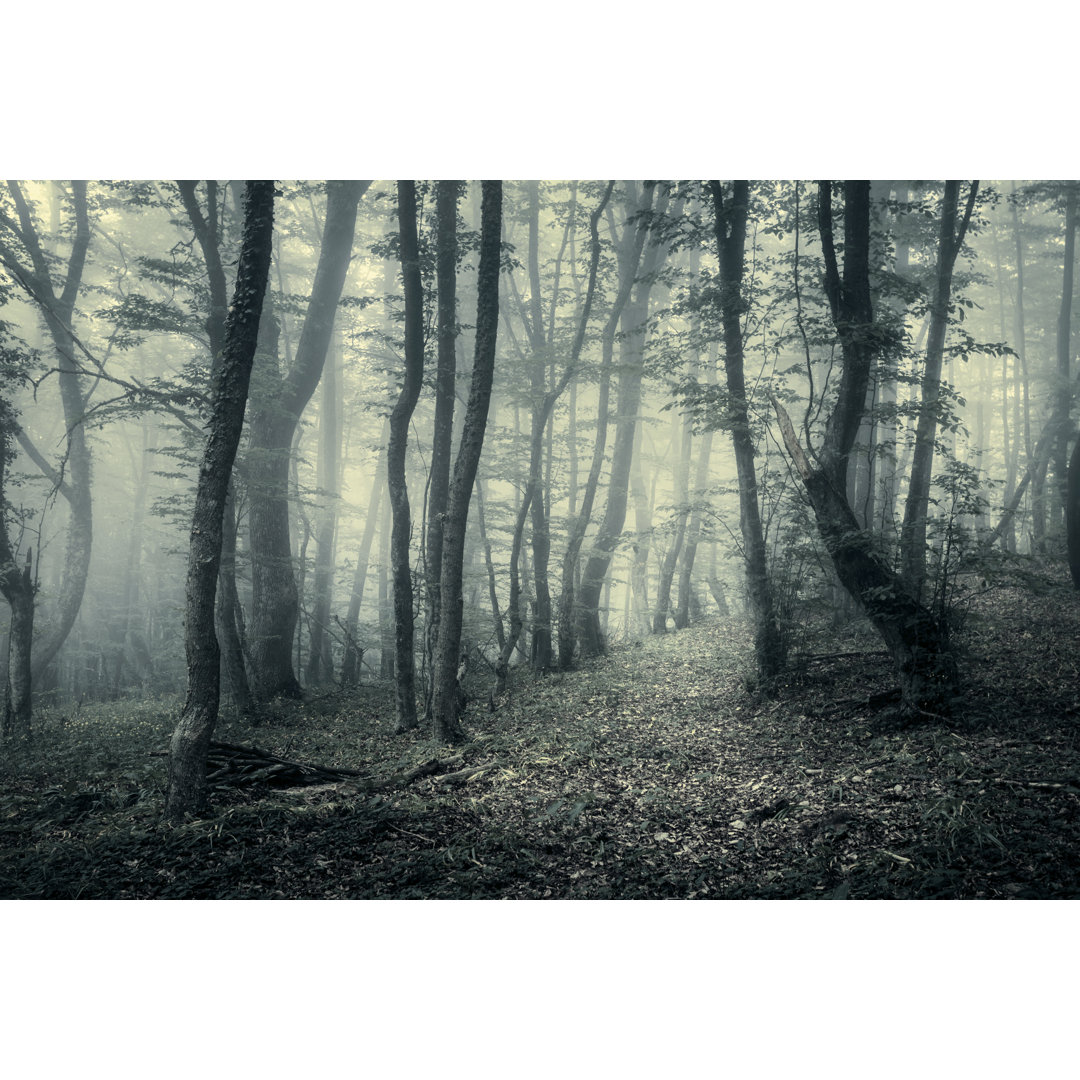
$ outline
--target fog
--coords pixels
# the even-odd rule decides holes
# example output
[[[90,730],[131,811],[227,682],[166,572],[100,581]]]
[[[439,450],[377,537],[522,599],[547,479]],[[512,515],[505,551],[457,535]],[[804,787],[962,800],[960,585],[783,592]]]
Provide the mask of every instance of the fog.
[[[5,422],[11,452],[2,496],[14,564],[33,568],[35,652],[71,621],[60,645],[33,682],[35,709],[72,709],[85,701],[184,693],[184,589],[193,498],[207,413],[212,293],[207,262],[176,182],[88,182],[81,225],[74,184],[62,181],[9,181],[0,197],[0,318],[3,322]],[[538,619],[549,634],[558,614],[562,559],[585,495],[598,429],[605,334],[636,230],[645,237],[626,307],[610,334],[607,434],[577,581],[606,518],[617,534],[597,611],[605,647],[705,619],[739,619],[747,608],[745,556],[718,298],[717,209],[706,181],[617,181],[599,219],[595,294],[576,366],[555,399],[542,435],[540,500],[549,523],[551,613]],[[1071,318],[1076,191],[1072,181],[980,181],[951,278],[925,550],[930,571],[922,595],[950,602],[957,590],[1018,565],[1065,563],[1068,462],[1074,425],[1040,458],[1039,439],[1075,379],[1076,320]],[[289,644],[295,676],[310,689],[339,686],[349,641],[362,650],[359,681],[391,680],[393,670],[385,421],[398,395],[404,365],[404,312],[395,182],[376,181],[360,198],[355,239],[319,387],[303,410],[289,457],[288,520],[299,615]],[[816,181],[751,183],[740,320],[764,543],[784,633],[793,641],[820,621],[860,617],[830,566],[767,394],[781,402],[810,456],[821,445],[841,374],[841,349],[826,295]],[[493,678],[511,601],[510,552],[530,469],[530,424],[568,369],[589,281],[590,219],[608,185],[594,180],[503,184],[503,260],[494,384],[466,543],[463,647],[476,671]],[[848,467],[846,494],[860,524],[897,566],[938,276],[944,182],[937,181],[874,181],[871,186],[871,279],[875,319],[889,325],[892,345],[875,360],[862,421]],[[252,375],[252,401],[273,393],[294,366],[315,281],[328,208],[323,182],[280,182],[266,322],[271,323]],[[417,182],[425,357],[424,385],[408,431],[407,471],[418,644],[424,636],[427,499],[436,395],[435,182]],[[479,184],[468,182],[458,205],[456,444],[460,435],[475,343]],[[242,442],[235,470],[236,622],[245,651],[253,604],[247,446]],[[240,239],[240,181],[198,182],[197,203],[218,240],[230,295]],[[537,663],[536,519],[529,518],[519,539],[522,633],[510,665]],[[624,490],[611,487],[619,437],[633,445]],[[315,570],[320,547],[331,573],[321,608]],[[990,536],[1029,470],[1023,496],[997,536]],[[842,257],[845,243],[838,209],[835,238]],[[960,184],[961,216],[973,182]],[[81,570],[78,543],[91,545]]]

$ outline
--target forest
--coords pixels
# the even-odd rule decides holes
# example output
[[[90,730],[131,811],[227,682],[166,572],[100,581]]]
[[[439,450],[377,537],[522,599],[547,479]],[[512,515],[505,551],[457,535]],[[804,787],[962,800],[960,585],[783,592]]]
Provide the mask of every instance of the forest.
[[[1080,896],[1080,690],[1075,642],[1080,631],[1079,315],[1075,271],[1080,182],[1064,180],[542,180],[524,181],[6,181],[0,189],[0,648],[5,664],[0,765],[0,897],[7,899],[1070,899]]]

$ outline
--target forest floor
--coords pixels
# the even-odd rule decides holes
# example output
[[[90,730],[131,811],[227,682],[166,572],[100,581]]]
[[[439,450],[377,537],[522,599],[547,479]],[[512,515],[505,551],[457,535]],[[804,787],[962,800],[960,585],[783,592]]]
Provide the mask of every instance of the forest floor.
[[[1020,589],[998,589],[972,600],[960,634],[965,693],[950,717],[903,724],[888,699],[890,667],[873,636],[859,628],[802,637],[809,655],[775,699],[746,690],[746,629],[737,619],[626,644],[575,672],[536,679],[522,675],[492,713],[484,702],[469,706],[470,743],[461,748],[435,747],[420,734],[394,735],[390,688],[377,686],[278,707],[255,728],[223,723],[214,737],[297,761],[348,768],[387,783],[347,780],[278,789],[259,783],[216,790],[210,815],[174,828],[160,825],[165,749],[177,702],[110,703],[43,718],[34,746],[6,762],[0,775],[0,897],[36,899],[430,898],[678,899],[1077,898],[1080,888],[1080,598],[1064,585],[1036,597]]]

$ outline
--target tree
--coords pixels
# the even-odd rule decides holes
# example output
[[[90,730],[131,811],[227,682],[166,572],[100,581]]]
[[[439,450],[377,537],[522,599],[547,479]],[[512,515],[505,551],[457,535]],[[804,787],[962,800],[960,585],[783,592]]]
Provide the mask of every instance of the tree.
[[[423,290],[419,257],[415,181],[399,181],[397,187],[401,262],[405,301],[405,367],[401,391],[390,417],[390,431],[387,455],[388,488],[392,517],[390,549],[393,584],[395,691],[398,731],[408,730],[416,726],[413,591],[410,564],[411,518],[406,473],[406,457],[408,430],[422,387],[424,360],[423,325]]]
[[[298,616],[298,593],[293,569],[289,527],[288,488],[289,463],[297,425],[321,377],[351,256],[358,203],[371,181],[329,181],[320,252],[307,309],[292,365],[283,376],[277,364],[277,326],[264,324],[265,362],[253,393],[246,460],[249,498],[249,525],[252,566],[252,609],[249,627],[252,690],[258,700],[299,695],[299,685],[293,668],[292,647]],[[269,323],[269,304],[263,322]]]
[[[962,219],[957,223],[960,181],[946,181],[942,204],[934,288],[930,306],[930,321],[921,383],[922,397],[900,543],[902,570],[908,586],[917,598],[921,593],[926,575],[926,543],[931,481],[937,426],[942,413],[941,376],[946,334],[949,323],[950,297],[954,267],[972,216],[978,189],[978,181],[971,181]]]
[[[441,583],[442,541],[449,495],[456,375],[457,312],[456,273],[458,255],[457,232],[457,210],[460,188],[460,182],[443,180],[436,184],[436,216],[437,360],[435,413],[427,514],[426,574],[427,598],[426,647],[429,670],[429,685],[427,689],[428,715],[430,720],[431,699],[434,689],[434,652],[441,612]]]
[[[432,703],[433,737],[440,742],[460,742],[464,735],[460,720],[464,702],[458,680],[463,612],[462,583],[466,527],[471,496],[484,439],[493,379],[499,308],[498,288],[502,215],[502,185],[500,181],[482,181],[481,230],[475,349],[471,387],[451,486],[443,536],[440,617],[435,653]]]
[[[204,216],[198,200],[196,181],[176,181],[179,193],[205,264],[209,299],[206,327],[211,353],[211,379],[220,363],[225,341],[225,323],[228,308],[227,285],[221,254],[223,226],[218,209],[218,183],[212,179],[205,182],[207,212]],[[254,701],[245,667],[244,646],[239,629],[241,611],[235,576],[237,528],[235,510],[235,484],[231,479],[224,511],[222,552],[218,599],[215,608],[216,625],[222,651],[223,663],[235,704],[243,715],[254,712]]]
[[[325,368],[322,383],[319,422],[319,443],[317,465],[317,485],[323,504],[318,511],[316,527],[316,552],[309,638],[310,646],[306,675],[308,686],[333,679],[332,639],[329,627],[333,585],[334,553],[340,486],[340,376],[338,359],[333,355]]]
[[[808,496],[822,538],[840,582],[862,608],[882,638],[895,664],[904,711],[913,713],[945,711],[957,684],[956,663],[950,648],[947,624],[921,603],[902,577],[894,572],[865,529],[861,529],[846,496],[848,461],[862,418],[871,368],[877,352],[891,344],[875,320],[870,291],[870,186],[868,181],[844,181],[844,263],[841,277],[834,238],[831,181],[819,182],[818,222],[825,268],[825,290],[841,349],[842,369],[835,403],[827,418],[824,440],[811,462],[800,444],[788,414],[774,393],[771,397],[785,445]]]
[[[70,508],[64,570],[53,625],[37,639],[32,665],[34,683],[38,683],[68,637],[78,615],[85,591],[93,543],[93,513],[91,489],[91,454],[84,425],[85,393],[79,359],[80,347],[73,328],[75,305],[81,288],[91,236],[86,181],[71,182],[71,203],[75,229],[62,283],[57,291],[52,278],[51,260],[42,243],[20,183],[9,180],[8,189],[16,208],[17,222],[2,214],[0,221],[9,237],[0,241],[0,259],[41,310],[57,356],[57,378],[66,427],[66,448],[62,470],[52,470],[38,453],[35,458],[53,480]],[[17,247],[21,248],[30,264],[21,259]]]
[[[272,252],[274,181],[247,181],[243,235],[232,304],[227,317],[221,360],[213,380],[209,433],[200,470],[191,530],[186,592],[185,641],[188,675],[188,690],[182,714],[171,738],[164,817],[173,824],[182,820],[186,814],[203,811],[207,801],[206,760],[219,708],[220,682],[220,652],[215,632],[214,603],[220,566],[223,518],[231,472],[242,430]]]
[[[0,737],[6,740],[29,738],[31,731],[33,682],[31,668],[36,585],[32,575],[32,550],[28,547],[25,552],[25,562],[20,566],[17,543],[12,543],[8,527],[14,511],[6,496],[7,470],[14,456],[14,444],[18,421],[15,409],[7,398],[6,386],[4,396],[0,398],[0,521],[0,593],[8,603],[11,611],[6,677]],[[6,348],[1,350],[4,367],[20,368],[19,358]],[[4,383],[9,381],[4,371]]]
[[[641,394],[650,292],[667,246],[657,239],[649,252],[630,298],[623,309],[621,321],[620,368],[616,407],[615,437],[604,517],[601,522],[582,576],[578,614],[578,631],[581,649],[587,655],[599,655],[605,652],[606,646],[600,620],[600,596],[625,522],[631,465]],[[651,209],[657,219],[665,213],[669,196],[667,189],[661,191],[653,210],[652,197],[656,184],[645,182],[638,213],[648,215]]]
[[[715,231],[720,267],[719,298],[723,328],[724,358],[727,383],[727,425],[731,433],[738,477],[740,518],[747,585],[754,625],[754,645],[758,676],[766,687],[773,683],[785,664],[785,647],[768,573],[767,556],[760,514],[754,440],[750,422],[744,374],[742,317],[746,307],[744,292],[745,241],[749,208],[749,182],[733,181],[730,198],[726,199],[720,181],[712,180],[709,185],[715,208]]]
[[[576,580],[579,556],[590,521],[604,459],[610,408],[610,385],[616,333],[632,291],[641,257],[649,231],[647,213],[653,198],[653,185],[645,185],[636,212],[630,213],[617,249],[619,284],[608,318],[601,332],[601,361],[598,392],[597,425],[593,453],[580,508],[571,518],[563,561],[558,625],[559,665],[564,672],[573,666],[578,639],[582,605]],[[591,226],[594,251],[599,251],[598,218]],[[609,223],[613,216],[609,210]]]

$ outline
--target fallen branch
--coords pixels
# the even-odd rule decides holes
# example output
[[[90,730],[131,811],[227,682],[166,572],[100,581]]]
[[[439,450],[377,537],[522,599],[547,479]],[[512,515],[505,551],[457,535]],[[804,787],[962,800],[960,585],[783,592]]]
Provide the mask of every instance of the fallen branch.
[[[488,770],[499,766],[500,762],[494,761],[481,765],[462,769],[456,772],[446,774],[436,777],[435,783],[439,784],[451,784],[465,781],[478,774]]]

